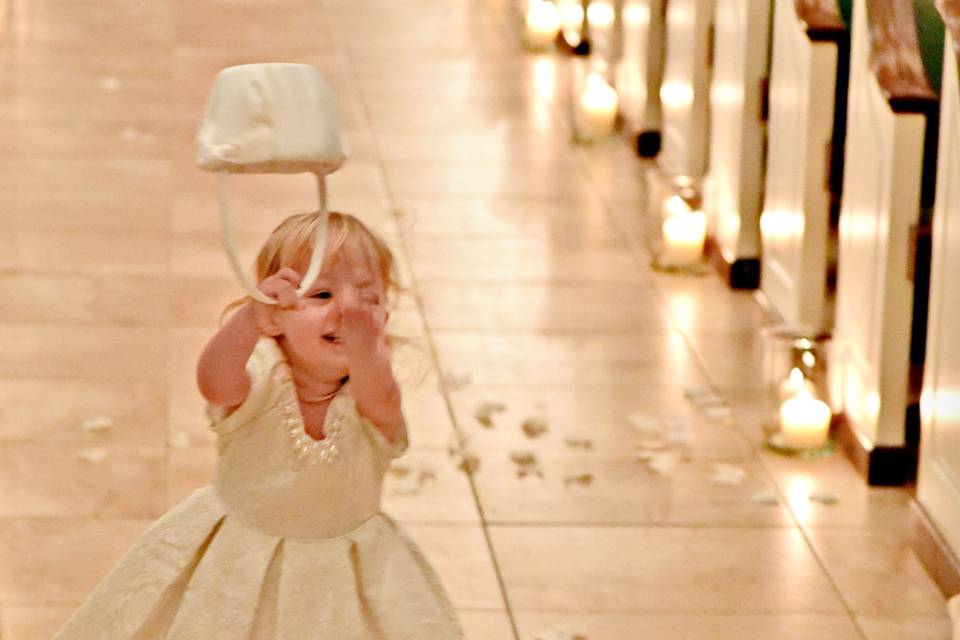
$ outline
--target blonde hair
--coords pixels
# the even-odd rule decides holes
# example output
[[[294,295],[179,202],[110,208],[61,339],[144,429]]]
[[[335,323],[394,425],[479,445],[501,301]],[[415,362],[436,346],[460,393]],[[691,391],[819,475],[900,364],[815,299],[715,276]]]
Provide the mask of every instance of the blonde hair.
[[[388,246],[354,215],[338,212],[328,212],[327,217],[325,260],[329,260],[343,249],[355,249],[374,259],[383,283],[388,305],[394,301],[395,296],[403,291],[396,273],[396,261]],[[257,283],[287,267],[295,268],[308,262],[312,252],[315,233],[321,214],[317,211],[292,215],[281,222],[271,233],[260,250],[254,268]],[[229,312],[252,299],[249,294],[228,304],[221,315],[221,322]]]

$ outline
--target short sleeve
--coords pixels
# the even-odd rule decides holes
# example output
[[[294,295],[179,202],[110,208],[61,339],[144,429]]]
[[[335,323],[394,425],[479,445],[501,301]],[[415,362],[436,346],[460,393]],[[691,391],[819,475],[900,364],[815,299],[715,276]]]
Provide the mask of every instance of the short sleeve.
[[[409,446],[408,436],[405,421],[402,416],[397,428],[396,439],[394,442],[389,441],[379,428],[368,419],[358,414],[361,423],[365,431],[378,451],[384,455],[391,458],[397,458],[403,455]]]
[[[224,417],[225,408],[207,405],[207,414],[211,421],[210,428],[219,435],[225,435],[259,418],[271,405],[271,391],[273,387],[270,380],[275,374],[275,370],[283,360],[279,347],[272,338],[264,337],[259,340],[246,364],[246,370],[251,380],[251,387],[245,400],[233,413]]]

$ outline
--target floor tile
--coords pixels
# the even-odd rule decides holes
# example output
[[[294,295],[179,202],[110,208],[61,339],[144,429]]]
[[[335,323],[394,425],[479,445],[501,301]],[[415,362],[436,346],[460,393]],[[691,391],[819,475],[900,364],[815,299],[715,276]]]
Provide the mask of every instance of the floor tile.
[[[0,440],[71,442],[93,447],[120,444],[163,446],[166,419],[165,396],[166,388],[162,381],[125,379],[121,376],[114,380],[97,380],[92,377],[47,379],[18,375],[0,378],[0,416]],[[49,401],[53,394],[57,402]]]
[[[910,492],[897,488],[868,486],[850,462],[839,452],[825,459],[805,461],[765,452],[761,459],[783,491],[792,512],[801,525],[814,528],[856,528],[905,534],[909,524]],[[811,494],[829,496],[836,500],[836,504],[829,504],[810,499]]]
[[[96,275],[158,276],[165,273],[168,253],[165,232],[108,231],[86,232],[81,231],[23,230],[17,233],[19,269],[28,273],[51,274],[74,273]]]
[[[483,532],[478,525],[436,525],[412,524],[403,526],[422,550],[427,559],[436,571],[454,606],[458,609],[502,609],[504,604]]]
[[[671,444],[669,438],[683,445],[686,455],[695,460],[726,461],[742,460],[753,456],[753,450],[739,432],[728,424],[703,416],[684,399],[684,390],[669,382],[662,384],[619,384],[583,386],[571,385],[501,386],[470,384],[449,393],[458,428],[478,451],[532,448],[544,453],[596,452],[600,456],[613,457],[631,454],[645,441],[648,447]],[[637,430],[636,421],[645,431]]]
[[[17,604],[42,603],[80,603],[152,522],[148,520],[121,520],[1,518],[0,523],[0,563],[5,569],[0,575],[0,602]]]
[[[925,571],[909,546],[908,538],[904,534],[869,530],[827,529],[810,529],[808,534],[816,551],[854,613],[864,616],[886,617],[942,614],[945,610],[945,601],[932,579]]]
[[[0,274],[0,285],[6,293],[0,301],[0,322],[11,323],[63,324],[68,322],[79,324],[95,323],[133,325],[161,325],[166,322],[171,291],[168,281],[159,276],[46,274]]]
[[[0,607],[0,632],[5,640],[49,640],[66,621],[73,612],[74,606],[54,605],[8,605]]]
[[[414,446],[402,458],[394,461],[384,480],[383,496],[381,504],[384,511],[404,523],[480,523],[479,515],[475,506],[470,485],[466,475],[456,467],[457,461],[447,453],[446,449],[440,450]]]
[[[467,640],[516,640],[507,613],[503,611],[490,611],[462,610],[457,612]]]
[[[840,613],[844,609],[836,593],[800,534],[796,530],[775,528],[588,527],[494,526],[490,530],[511,605],[516,610],[639,612],[667,611],[709,613]]]
[[[618,240],[617,232],[610,228],[606,210],[600,201],[567,203],[548,198],[445,196],[401,196],[398,208],[400,230],[407,235],[437,240],[437,236],[479,240],[496,238],[527,241],[547,241],[562,247],[575,247]]]
[[[857,621],[868,640],[899,640],[903,638],[909,638],[913,640],[946,640],[952,637],[952,626],[948,617],[944,615],[924,617],[919,616],[887,618],[858,616]]]
[[[636,525],[647,524],[757,526],[789,526],[791,521],[785,509],[774,500],[772,504],[755,500],[757,494],[776,494],[776,488],[756,462],[744,461],[735,465],[745,473],[743,480],[729,484],[713,480],[715,463],[686,460],[683,453],[678,452],[676,466],[664,475],[654,471],[635,457],[602,457],[588,452],[559,454],[539,453],[533,446],[511,451],[479,452],[480,465],[474,476],[486,520],[494,524],[541,524]],[[513,458],[519,455],[534,456],[534,465],[519,465]]]
[[[441,331],[456,330],[572,332],[612,334],[617,333],[667,333],[669,325],[657,306],[651,291],[645,285],[590,283],[525,284],[473,282],[465,286],[460,283],[425,282],[418,287],[422,298],[425,320],[432,329]]]
[[[513,333],[507,334],[446,332],[433,334],[442,371],[452,375],[469,374],[475,383],[483,385],[519,385],[523,386],[568,385],[600,386],[606,384],[636,384],[639,392],[647,384],[681,380],[695,386],[698,376],[696,364],[682,348],[682,340],[677,334],[626,336]]]
[[[163,378],[157,365],[166,362],[165,333],[164,329],[101,325],[91,326],[44,326],[0,324],[0,343],[6,345],[5,357],[0,363],[0,376],[59,378],[100,380],[155,381]]]
[[[167,458],[168,462],[167,485],[167,509],[174,507],[195,491],[213,484],[215,480],[216,450],[212,444],[178,446],[169,447]]]
[[[58,263],[65,258],[57,246],[44,242],[49,238],[52,243],[64,236],[81,239],[100,230],[117,245],[113,250],[118,251],[137,242],[139,235],[118,238],[117,232],[150,232],[157,234],[167,230],[170,183],[170,162],[162,158],[78,158],[68,157],[47,157],[9,158],[0,162],[0,169],[16,187],[12,217],[19,229],[46,232],[31,235],[29,239],[40,242],[46,256],[57,256]],[[70,232],[81,234],[71,236]]]
[[[490,240],[469,240],[449,239],[444,241],[412,239],[408,241],[411,266],[418,280],[424,282],[497,282],[512,281],[522,283],[562,282],[639,284],[643,282],[643,276],[630,253],[617,243],[595,243],[590,246],[571,248],[559,247],[547,242],[525,242]]]
[[[531,613],[520,611],[516,613],[522,640],[546,640],[551,632],[559,631],[582,636],[592,640],[619,640],[627,637],[633,640],[659,640],[667,637],[673,640],[765,640],[861,640],[861,636],[848,616],[835,614],[702,614],[640,613],[626,614],[604,613]]]
[[[166,480],[165,453],[163,448],[149,447],[113,446],[93,447],[83,444],[55,442],[0,444],[0,517],[77,517],[92,516],[108,518],[156,518],[163,514],[166,506],[163,486]]]
[[[401,198],[424,195],[437,195],[535,197],[551,197],[564,200],[589,201],[596,198],[590,186],[587,176],[576,166],[551,162],[524,163],[517,161],[506,163],[484,163],[479,161],[457,162],[434,160],[384,161],[387,178],[393,192]]]

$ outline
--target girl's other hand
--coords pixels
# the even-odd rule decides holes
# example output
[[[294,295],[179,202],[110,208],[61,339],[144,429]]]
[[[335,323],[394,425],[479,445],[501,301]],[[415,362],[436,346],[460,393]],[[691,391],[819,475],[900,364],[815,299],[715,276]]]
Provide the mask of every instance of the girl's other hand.
[[[382,305],[374,305],[354,297],[345,303],[342,310],[340,334],[347,349],[375,350],[382,340],[387,317],[386,311]]]

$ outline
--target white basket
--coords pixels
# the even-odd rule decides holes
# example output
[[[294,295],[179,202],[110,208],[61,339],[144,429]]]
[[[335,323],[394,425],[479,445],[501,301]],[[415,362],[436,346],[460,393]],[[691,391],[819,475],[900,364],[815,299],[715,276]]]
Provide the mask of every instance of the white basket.
[[[227,176],[231,173],[313,173],[317,176],[320,213],[326,212],[325,175],[338,169],[346,158],[340,135],[336,98],[320,71],[310,65],[287,63],[263,63],[229,67],[220,71],[210,94],[197,136],[196,160],[201,169],[219,172],[218,193],[224,246],[235,274],[251,296],[267,304],[276,302],[259,291],[249,279],[238,259],[233,238]],[[319,274],[325,243],[326,218],[322,216],[316,232],[313,255],[299,292],[303,294]]]

